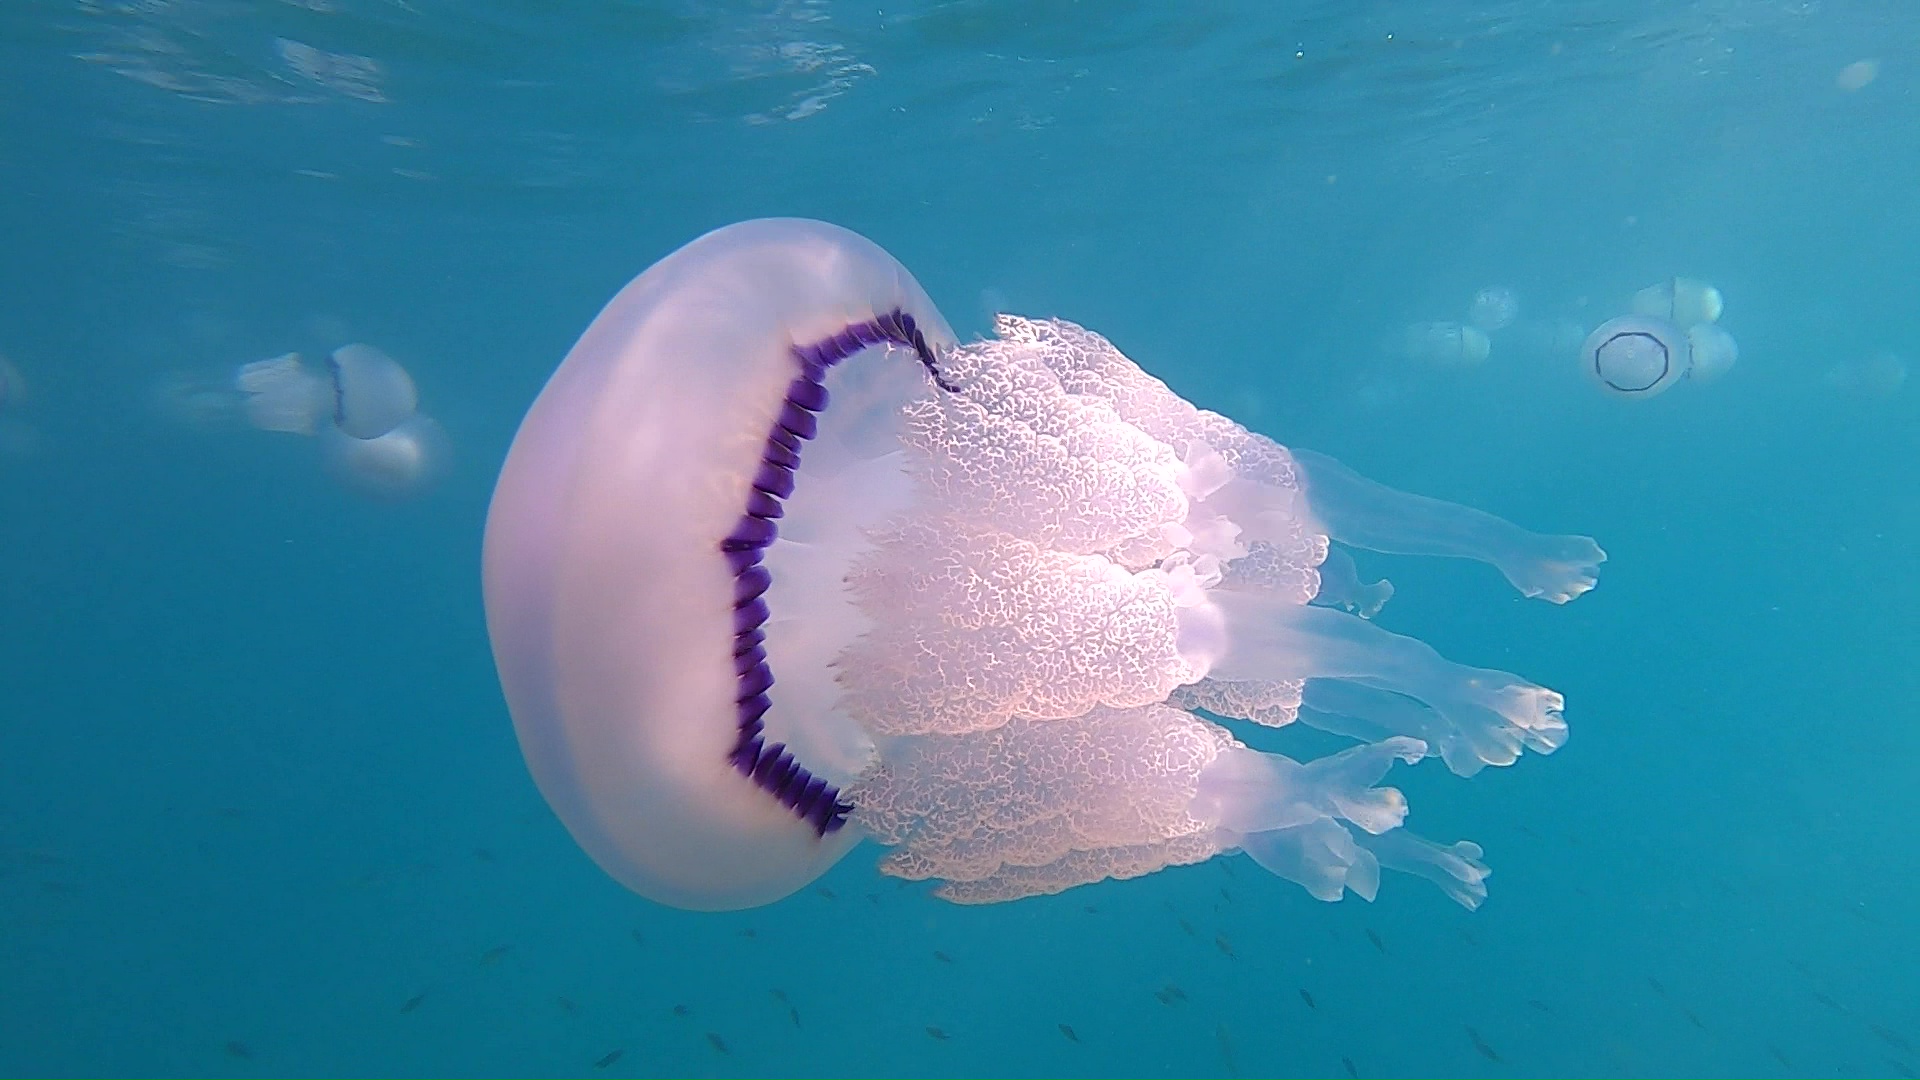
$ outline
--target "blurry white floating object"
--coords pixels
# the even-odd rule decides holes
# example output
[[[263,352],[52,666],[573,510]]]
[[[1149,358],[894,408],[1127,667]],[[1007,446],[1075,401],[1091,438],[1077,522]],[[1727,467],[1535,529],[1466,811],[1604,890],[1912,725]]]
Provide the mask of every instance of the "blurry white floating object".
[[[1692,381],[1704,383],[1714,381],[1734,365],[1738,357],[1738,346],[1731,334],[1719,326],[1709,323],[1692,326],[1687,332],[1690,362],[1687,374]]]
[[[316,420],[331,410],[332,396],[330,382],[306,367],[298,354],[290,352],[274,358],[244,364],[235,372],[234,385],[243,395],[244,409],[248,423],[259,430],[304,435],[314,435]]]
[[[418,400],[417,390],[411,377],[403,367],[379,348],[354,342],[335,350],[328,361],[334,396],[334,422],[342,432],[359,439],[372,439],[386,434],[414,415]]]
[[[1513,323],[1519,312],[1519,300],[1513,289],[1503,286],[1491,286],[1481,289],[1476,293],[1470,306],[1468,320],[1473,326],[1485,331],[1497,331]]]
[[[1836,75],[1835,84],[1841,91],[1854,92],[1864,88],[1875,80],[1879,72],[1880,62],[1875,59],[1863,59],[1847,65]]]
[[[1667,320],[1684,329],[1703,323],[1712,323],[1719,319],[1724,309],[1723,297],[1719,290],[1707,282],[1692,278],[1674,277],[1640,290],[1632,297],[1631,309],[1633,313]]]
[[[1835,365],[1826,372],[1826,380],[1829,385],[1844,393],[1870,398],[1888,398],[1899,392],[1908,378],[1908,365],[1900,356],[1888,351],[1881,351],[1867,357],[1846,361]]]
[[[234,384],[243,393],[248,423],[262,430],[312,435],[328,420],[343,433],[358,439],[372,439],[387,433],[414,414],[418,402],[416,385],[405,369],[384,352],[372,346],[355,343],[334,350],[322,374],[306,366],[297,352],[240,366]]]
[[[451,456],[451,444],[443,428],[428,415],[416,413],[376,438],[359,439],[331,427],[321,434],[324,459],[328,472],[352,490],[380,499],[394,501],[414,496],[431,486],[444,473]]]
[[[1449,322],[1427,322],[1410,325],[1405,332],[1405,351],[1408,359],[1443,366],[1471,366],[1484,362],[1490,354],[1491,341],[1485,332],[1478,327]]]
[[[24,377],[18,368],[3,355],[0,355],[0,410],[19,407],[26,398],[27,388]]]

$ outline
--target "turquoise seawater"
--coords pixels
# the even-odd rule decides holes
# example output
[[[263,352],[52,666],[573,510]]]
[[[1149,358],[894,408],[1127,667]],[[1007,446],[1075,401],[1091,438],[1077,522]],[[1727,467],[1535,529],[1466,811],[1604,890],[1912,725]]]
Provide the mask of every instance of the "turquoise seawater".
[[[1920,355],[1920,9],[1905,0],[1625,0],[1166,4],[1051,0],[5,0],[0,29],[0,352],[21,375],[0,409],[0,1073],[12,1075],[1911,1076],[1920,1071],[1919,722],[1920,391],[1904,375]],[[870,236],[912,269],[964,338],[1000,309],[1093,327],[1188,399],[1398,487],[1473,505],[1542,531],[1592,534],[1610,554],[1597,589],[1564,608],[1522,599],[1482,564],[1358,555],[1398,589],[1378,621],[1467,662],[1519,672],[1567,695],[1568,745],[1462,782],[1433,762],[1395,771],[1423,834],[1485,846],[1492,896],[1473,913],[1409,877],[1330,905],[1236,857],[1009,904],[959,908],[877,872],[871,844],[785,902],[737,914],[682,913],[625,892],[578,850],[528,778],[492,667],[479,594],[479,539],[492,482],[523,411],[594,313],[634,274],[711,227],[769,214],[821,217]],[[453,446],[448,474],[416,499],[370,501],[327,475],[311,442],[238,424],[228,387],[240,363],[369,340],[406,363]],[[1608,397],[1578,371],[1578,336],[1675,274],[1717,285],[1741,358],[1722,379],[1638,402]],[[1441,366],[1405,355],[1408,325],[1464,319],[1477,289],[1511,287],[1521,308],[1480,365]],[[1249,739],[1310,754],[1323,744],[1284,730]]]

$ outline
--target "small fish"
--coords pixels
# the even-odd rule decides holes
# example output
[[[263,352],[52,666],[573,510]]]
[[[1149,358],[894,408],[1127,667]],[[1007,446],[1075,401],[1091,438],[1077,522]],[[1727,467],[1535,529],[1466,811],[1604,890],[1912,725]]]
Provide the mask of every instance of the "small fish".
[[[645,946],[645,937],[641,931],[637,928],[630,931],[631,938],[636,945]]]
[[[880,905],[880,895],[876,893],[865,894],[870,903],[876,906]]]
[[[782,1003],[788,1003],[789,999],[783,989],[775,988],[769,991],[770,995],[776,1000]]]
[[[725,1042],[719,1034],[714,1032],[707,1032],[705,1037],[712,1047],[718,1052],[724,1055],[730,1055],[730,1051]]]
[[[1706,1025],[1689,1009],[1683,1007],[1681,1011],[1686,1018],[1697,1028],[1703,1031],[1707,1030]]]
[[[1889,1065],[1894,1072],[1901,1076],[1909,1078],[1920,1078],[1920,1074],[1916,1074],[1912,1067],[1903,1062],[1893,1059],[1887,1059]]]
[[[690,1015],[691,1010],[686,1004],[675,1004],[672,1010],[674,1014],[679,1017],[685,1017]]]
[[[1464,929],[1460,929],[1459,933],[1462,939],[1471,946],[1478,947],[1478,942],[1471,933]]]
[[[797,1007],[789,1006],[788,1011],[791,1022],[796,1027],[801,1026],[801,1020]]]
[[[937,961],[948,964],[952,964],[953,960],[950,956],[942,951],[935,950],[932,955]]]
[[[577,1015],[580,1011],[580,1007],[576,1002],[565,996],[556,996],[555,1001],[556,1005],[564,1012],[570,1015]]]
[[[225,1051],[231,1057],[242,1060],[251,1060],[254,1056],[252,1051],[245,1043],[238,1040],[230,1040],[225,1045]]]
[[[1083,905],[1083,912],[1090,915],[1098,913],[1098,908],[1094,905]]]
[[[738,932],[740,937],[751,938],[756,938],[756,931],[752,928],[744,928]]]
[[[939,1041],[946,1041],[952,1037],[941,1028],[934,1026],[927,1026],[925,1030],[928,1036]]]
[[[479,861],[490,863],[495,862],[495,855],[489,850],[485,848],[474,848],[472,854]]]
[[[1662,997],[1666,997],[1666,991],[1664,985],[1657,979],[1652,977],[1648,977],[1647,982],[1656,993]]]
[[[1344,1069],[1349,1077],[1357,1080],[1358,1075],[1356,1067],[1351,1059],[1343,1056],[1341,1060]]]
[[[1538,999],[1529,999],[1527,1004],[1538,1011],[1546,1013],[1552,1013],[1551,1007],[1543,1001]]]
[[[1215,862],[1224,874],[1229,877],[1236,877],[1237,873],[1231,861],[1222,859]]]
[[[837,894],[830,888],[824,886],[816,887],[816,893],[825,899],[830,900],[837,899]]]
[[[1163,1004],[1172,1005],[1178,1002],[1184,1002],[1188,1000],[1187,994],[1176,985],[1169,983],[1154,994]]]
[[[1487,1044],[1477,1031],[1472,1026],[1466,1026],[1465,1030],[1476,1050],[1489,1060],[1500,1064],[1503,1060],[1497,1052]]]
[[[1301,998],[1307,1006],[1311,1009],[1317,1008],[1313,997],[1308,990],[1302,988],[1298,991]]]
[[[1177,923],[1183,931],[1189,936],[1197,936],[1194,928],[1189,921],[1184,918],[1180,918]]]
[[[1835,1000],[1822,992],[1817,990],[1810,991],[1812,998],[1822,1004],[1837,1011],[1845,1011]]]
[[[493,966],[498,964],[511,949],[511,945],[500,945],[487,950],[481,955],[479,963],[483,966]]]
[[[1897,1033],[1879,1024],[1869,1024],[1869,1030],[1889,1044],[1904,1051],[1911,1051],[1912,1047],[1908,1040]]]
[[[399,1011],[402,1015],[413,1012],[423,1003],[426,996],[426,992],[421,992],[409,998],[400,1006]]]
[[[1789,1070],[1793,1070],[1795,1066],[1779,1048],[1771,1044],[1767,1044],[1766,1048],[1771,1056],[1778,1061]]]
[[[1382,955],[1387,954],[1382,940],[1376,932],[1370,928],[1365,928],[1365,934],[1368,939]]]
[[[1072,1027],[1064,1023],[1061,1023],[1057,1025],[1062,1035],[1070,1041],[1077,1044],[1081,1041]]]
[[[1225,887],[1221,887],[1218,891],[1223,900],[1230,904],[1232,900],[1230,893]]]
[[[1216,1038],[1219,1044],[1225,1069],[1229,1076],[1240,1076],[1235,1055],[1233,1041],[1229,1030],[1223,1022],[1216,1026]]]
[[[602,1056],[594,1062],[594,1067],[598,1069],[606,1069],[619,1060],[623,1054],[623,1049],[615,1049]]]
[[[1224,934],[1217,934],[1215,943],[1218,949],[1230,959],[1237,960],[1237,956],[1230,940],[1226,938]]]

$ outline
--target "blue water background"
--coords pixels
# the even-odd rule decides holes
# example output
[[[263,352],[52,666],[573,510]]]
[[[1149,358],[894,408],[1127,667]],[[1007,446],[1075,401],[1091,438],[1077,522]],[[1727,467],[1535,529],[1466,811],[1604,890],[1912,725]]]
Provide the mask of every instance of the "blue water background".
[[[31,380],[0,454],[0,1073],[55,1075],[601,1074],[608,1075],[1346,1075],[1618,1075],[1911,1075],[1920,1068],[1916,693],[1920,693],[1920,423],[1913,386],[1864,393],[1846,373],[1880,351],[1920,356],[1919,11],[1906,2],[1228,3],[450,0],[8,0],[0,14],[0,348]],[[1376,902],[1320,903],[1240,857],[1013,904],[961,909],[877,874],[871,846],[778,906],[725,916],[667,911],[619,889],[574,847],[525,774],[492,671],[477,589],[479,538],[490,483],[523,409],[601,303],[648,264],[711,226],[768,214],[824,217],[869,235],[910,266],[964,336],[983,332],[993,307],[1092,326],[1191,400],[1400,487],[1475,505],[1540,530],[1591,533],[1610,553],[1598,590],[1564,608],[1521,599],[1484,565],[1359,556],[1399,588],[1381,621],[1462,661],[1516,671],[1567,694],[1570,744],[1463,782],[1432,762],[1396,772],[1421,833],[1486,846],[1492,898],[1469,914],[1420,881],[1389,875]],[[409,364],[458,449],[452,475],[418,502],[379,506],[332,484],[301,439],[190,425],[159,403],[184,377],[352,338],[376,342]],[[1461,318],[1475,288],[1513,285],[1528,316],[1598,323],[1639,287],[1677,273],[1718,284],[1742,358],[1725,380],[1632,404],[1602,397],[1565,353],[1508,344],[1473,370],[1422,369],[1384,348],[1411,321]],[[287,41],[378,65],[305,73]],[[1835,79],[1865,59],[1879,77],[1852,91]]]

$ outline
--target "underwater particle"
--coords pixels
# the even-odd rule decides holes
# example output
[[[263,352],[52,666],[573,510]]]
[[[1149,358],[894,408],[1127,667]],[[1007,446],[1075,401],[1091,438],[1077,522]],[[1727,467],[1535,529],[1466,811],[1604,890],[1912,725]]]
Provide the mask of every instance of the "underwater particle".
[[[225,1043],[225,1051],[228,1056],[240,1060],[252,1060],[254,1056],[253,1052],[247,1044],[239,1040],[230,1040]]]
[[[1465,1026],[1465,1030],[1472,1044],[1478,1052],[1491,1061],[1498,1063],[1502,1062],[1502,1058],[1482,1037],[1472,1026]]]
[[[472,853],[476,860],[489,863],[495,862],[496,858],[493,852],[485,848],[474,848]]]
[[[1666,991],[1662,983],[1657,979],[1652,977],[1648,977],[1647,982],[1657,995],[1662,997],[1666,997]]]
[[[950,1034],[945,1031],[941,1028],[936,1026],[927,1026],[924,1030],[929,1037],[937,1041],[946,1041],[951,1038]]]
[[[623,1055],[624,1049],[614,1049],[601,1057],[594,1062],[594,1068],[599,1069],[606,1069],[618,1061]]]
[[[730,1051],[727,1045],[721,1036],[717,1033],[709,1031],[705,1035],[706,1039],[715,1051],[724,1055],[730,1055]]]
[[[784,1004],[789,1003],[789,998],[783,989],[777,988],[772,988],[769,992],[774,999]]]
[[[1366,928],[1364,932],[1367,938],[1382,955],[1387,954],[1382,940],[1378,934],[1370,928]]]
[[[399,1013],[406,1014],[413,1012],[424,1002],[427,994],[423,991],[407,999],[399,1008]]]
[[[479,962],[482,966],[496,966],[512,949],[512,945],[499,945],[486,950],[480,957]]]
[[[678,1017],[685,1017],[689,1016],[691,1011],[688,1005],[682,1004],[675,1004],[672,1009],[673,1014]]]
[[[1070,1041],[1077,1044],[1081,1041],[1071,1026],[1061,1022],[1057,1026],[1063,1036]]]
[[[740,937],[749,938],[754,938],[757,936],[756,931],[752,928],[743,928],[738,932]]]
[[[642,931],[636,928],[630,931],[630,936],[633,942],[637,945],[644,946],[646,942]]]
[[[1856,92],[1875,81],[1879,73],[1880,63],[1877,59],[1862,59],[1846,65],[1837,74],[1834,81],[1837,88],[1844,92]]]
[[[1770,1055],[1784,1066],[1790,1070],[1794,1070],[1796,1068],[1783,1051],[1773,1044],[1769,1043],[1766,1048]]]
[[[578,1015],[581,1010],[579,1005],[568,997],[563,995],[555,997],[555,1003],[562,1012],[571,1015]]]
[[[830,901],[837,898],[837,894],[830,888],[824,886],[820,886],[815,890],[818,895]]]
[[[1345,1071],[1350,1078],[1357,1080],[1358,1074],[1357,1069],[1353,1062],[1350,1058],[1343,1056],[1340,1060]]]
[[[1313,1009],[1317,1008],[1315,1001],[1311,993],[1306,988],[1301,988],[1298,992],[1301,998],[1308,1008]]]
[[[932,955],[937,961],[948,964],[952,964],[954,962],[949,955],[939,950],[935,950]]]

